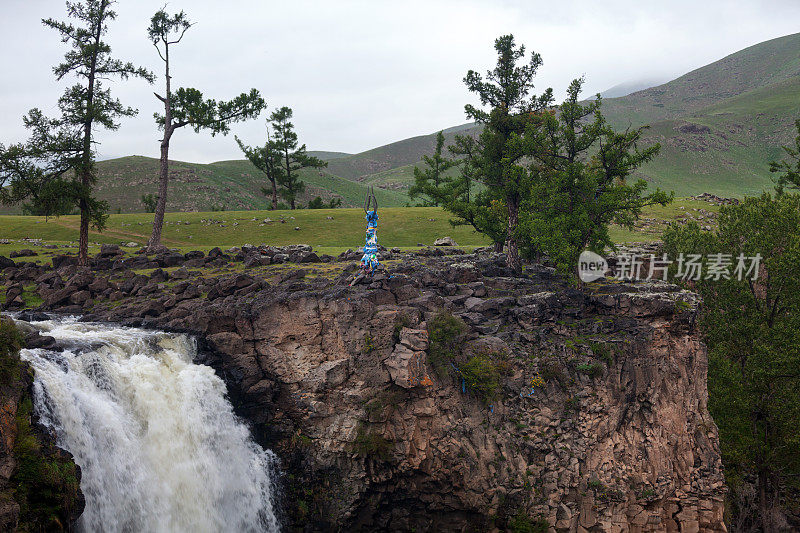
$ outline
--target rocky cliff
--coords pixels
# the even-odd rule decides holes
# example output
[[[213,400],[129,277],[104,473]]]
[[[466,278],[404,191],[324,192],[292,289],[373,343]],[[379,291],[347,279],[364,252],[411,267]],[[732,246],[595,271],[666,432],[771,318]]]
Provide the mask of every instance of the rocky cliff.
[[[2,316],[0,320],[0,531],[53,531],[68,530],[83,511],[84,499],[80,489],[80,469],[73,461],[71,454],[55,446],[55,438],[42,426],[38,424],[32,408],[32,394],[33,376],[31,368],[19,359],[18,350],[24,343],[24,339],[11,321]]]
[[[203,360],[223,374],[240,415],[250,421],[259,442],[281,456],[287,527],[299,530],[400,530],[463,531],[505,529],[569,532],[723,531],[724,484],[716,427],[706,408],[706,352],[694,328],[694,296],[669,285],[598,283],[581,292],[563,285],[544,269],[531,269],[526,277],[511,278],[496,255],[409,256],[387,261],[388,271],[363,285],[349,287],[348,262],[295,266],[270,265],[270,250],[260,250],[261,261],[244,258],[247,268],[215,255],[215,271],[190,269],[205,263],[197,256],[163,267],[144,276],[126,269],[121,259],[102,273],[62,265],[59,270],[10,267],[4,273],[7,283],[23,285],[33,278],[50,309],[83,309],[88,318],[192,332],[203,342]]]

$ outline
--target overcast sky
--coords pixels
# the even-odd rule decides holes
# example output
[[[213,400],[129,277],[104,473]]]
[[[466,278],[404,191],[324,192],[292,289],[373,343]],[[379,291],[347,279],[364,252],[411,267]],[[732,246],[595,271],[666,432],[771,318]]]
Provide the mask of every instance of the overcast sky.
[[[360,1],[170,0],[167,11],[185,10],[195,25],[171,51],[173,86],[195,86],[210,98],[227,99],[254,86],[262,92],[270,108],[288,105],[294,109],[296,130],[309,149],[357,152],[405,138],[464,123],[463,104],[475,101],[461,81],[469,68],[484,71],[494,65],[493,39],[508,32],[545,59],[537,80],[537,91],[551,86],[560,97],[571,78],[585,74],[587,95],[621,83],[646,79],[667,80],[758,42],[800,31],[800,2],[794,0],[681,1],[615,0],[560,1],[518,0],[493,1],[447,0]],[[66,47],[39,19],[47,17],[65,19],[64,0],[1,0],[0,37],[4,41],[0,87],[0,144],[20,141],[27,137],[20,117],[34,106],[55,114],[56,101],[68,82],[56,83],[50,68],[61,60]],[[163,91],[163,66],[146,36],[149,19],[165,0],[120,0],[107,37],[115,56],[148,67],[159,76],[153,88],[141,80],[113,83],[113,94],[140,111],[138,117],[125,120],[118,132],[98,132],[100,159],[131,155],[158,156],[158,136],[152,117],[160,105],[151,91]],[[232,135],[213,137],[183,128],[173,137],[170,158],[200,162],[242,158]],[[248,144],[263,144],[265,114],[259,119],[232,127]]]

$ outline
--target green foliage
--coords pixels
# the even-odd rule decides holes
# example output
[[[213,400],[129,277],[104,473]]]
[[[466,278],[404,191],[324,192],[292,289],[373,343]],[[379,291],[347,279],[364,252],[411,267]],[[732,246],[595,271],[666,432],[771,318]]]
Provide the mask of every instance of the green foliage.
[[[549,531],[550,525],[545,519],[541,518],[534,520],[529,517],[525,512],[519,511],[508,520],[508,528],[511,533],[546,533]]]
[[[541,377],[545,383],[549,383],[555,381],[560,384],[562,384],[565,378],[564,377],[563,371],[557,359],[553,357],[548,357],[539,361],[539,372]]]
[[[728,482],[750,480],[755,482],[760,501],[751,509],[769,510],[774,503],[784,501],[793,490],[797,490],[800,477],[800,456],[796,453],[800,443],[800,196],[783,194],[773,197],[766,193],[760,197],[745,199],[740,205],[721,208],[718,233],[703,232],[694,224],[668,230],[664,235],[665,249],[671,258],[682,252],[702,254],[723,253],[732,255],[732,275],[740,254],[748,258],[760,253],[762,260],[755,280],[752,273],[739,280],[735,274],[729,279],[703,279],[691,283],[704,299],[700,322],[709,350],[708,386],[709,390],[709,408],[719,428],[722,455]],[[740,518],[761,524],[762,529],[770,530],[771,511],[761,511],[758,516]]]
[[[276,174],[280,195],[289,202],[291,209],[295,209],[297,196],[305,190],[305,183],[298,177],[298,172],[305,168],[322,168],[327,166],[327,162],[313,156],[308,155],[305,144],[299,146],[298,136],[291,121],[293,112],[291,108],[285,106],[278,109],[271,114],[270,119],[275,134],[274,149],[280,156],[278,166],[280,170]]]
[[[580,403],[577,397],[573,396],[564,401],[564,410],[565,414],[577,413],[580,407]]]
[[[54,67],[53,71],[58,82],[69,75],[77,78],[77,84],[67,88],[58,102],[60,117],[55,119],[46,118],[39,109],[33,109],[22,119],[32,135],[26,144],[0,148],[0,199],[7,204],[29,199],[28,210],[42,212],[64,211],[68,204],[79,209],[81,214],[79,253],[81,264],[88,263],[88,231],[90,223],[100,231],[104,228],[109,205],[93,197],[93,187],[96,181],[94,142],[94,130],[99,126],[112,131],[119,127],[119,118],[134,116],[137,111],[124,105],[112,95],[106,84],[113,76],[125,80],[131,77],[141,77],[152,83],[154,77],[148,70],[111,58],[111,47],[102,39],[117,14],[111,9],[114,0],[85,0],[81,2],[67,2],[67,15],[77,21],[77,25],[46,18],[42,24],[58,31],[62,41],[70,46],[64,57],[64,62]]]
[[[593,480],[588,481],[587,486],[589,489],[594,490],[604,490],[605,487],[601,481],[595,479],[591,479]]]
[[[602,365],[598,363],[580,363],[575,367],[578,371],[586,374],[593,379],[601,375],[602,375],[603,369]]]
[[[20,516],[19,531],[63,530],[67,528],[69,515],[75,505],[78,492],[78,482],[75,464],[71,460],[43,448],[31,424],[33,405],[27,392],[23,392],[15,417],[16,435],[12,452],[17,465],[10,479],[14,500],[20,505]],[[23,340],[12,320],[0,316],[0,380],[8,386],[22,386],[22,364],[19,358],[19,351],[23,345]]]
[[[31,195],[30,201],[26,202],[21,205],[22,213],[26,215],[51,217],[72,214],[76,212],[76,207],[71,200],[63,195],[63,187],[58,180],[52,180],[41,183],[40,189]]]
[[[359,428],[354,444],[356,453],[362,457],[388,462],[391,458],[393,447],[392,443],[381,435],[375,432],[369,432],[363,423]]]
[[[0,317],[0,381],[5,382],[15,381],[19,379],[20,375],[18,351],[23,347],[23,339],[12,320],[4,317]]]
[[[524,152],[534,161],[526,171],[531,193],[525,199],[520,234],[525,255],[534,260],[545,253],[562,273],[576,272],[579,254],[587,247],[597,252],[613,246],[608,227],[613,223],[631,230],[644,207],[655,204],[667,205],[674,197],[659,190],[646,194],[647,184],[643,179],[630,186],[626,179],[640,166],[655,157],[660,147],[656,145],[642,150],[638,148],[643,129],[636,129],[618,133],[608,126],[600,111],[600,98],[585,104],[579,102],[583,81],[582,77],[571,82],[565,101],[558,107],[558,113],[549,111],[540,114],[527,127],[524,137],[520,139]]]
[[[441,312],[428,322],[427,327],[429,343],[428,358],[434,369],[440,377],[446,377],[449,373],[450,365],[461,354],[466,326],[462,320],[447,312]]]
[[[467,387],[476,394],[481,401],[488,403],[497,398],[501,385],[501,370],[503,367],[496,357],[491,354],[483,353],[470,357],[460,368],[460,375],[464,380]]]
[[[204,130],[209,132],[213,135],[229,133],[231,124],[257,117],[265,106],[264,100],[256,89],[252,89],[247,93],[242,93],[229,101],[219,101],[205,98],[202,92],[194,88],[181,88],[170,94],[172,125],[174,129],[189,126],[197,133]],[[165,115],[154,114],[154,118],[161,129],[165,128]]]
[[[423,206],[439,206],[441,187],[445,178],[443,174],[458,163],[443,156],[443,150],[445,139],[442,131],[437,133],[435,150],[432,156],[423,155],[422,159],[428,168],[422,169],[414,166],[414,176],[415,182],[408,192],[409,196],[413,199],[423,196]]]
[[[150,213],[154,213],[156,209],[156,205],[158,201],[158,197],[151,193],[149,194],[143,194],[141,197],[141,201],[145,208],[145,212]]]
[[[519,215],[523,198],[527,195],[525,161],[528,156],[520,139],[536,115],[553,104],[552,90],[548,89],[539,97],[530,95],[536,73],[542,62],[541,56],[533,52],[525,63],[525,47],[516,45],[514,35],[505,35],[496,39],[494,47],[497,53],[496,67],[488,72],[485,78],[471,69],[463,80],[469,90],[477,94],[482,106],[489,106],[489,111],[470,105],[465,105],[466,116],[485,127],[476,141],[469,141],[462,137],[456,144],[456,153],[463,153],[465,173],[479,181],[486,188],[479,198],[485,209],[504,203],[506,217],[493,217],[496,225],[499,221],[506,220],[507,265],[519,273],[521,266],[517,247]],[[490,226],[495,235],[490,235],[496,244],[496,226]]]
[[[397,315],[394,323],[393,330],[392,338],[393,344],[397,344],[400,340],[400,334],[403,328],[411,326],[411,320],[409,316],[405,313],[401,313]]]
[[[13,451],[17,466],[11,478],[11,483],[14,488],[14,498],[20,507],[20,531],[55,530],[63,530],[67,528],[70,511],[75,507],[79,486],[76,468],[73,461],[65,457],[45,455],[31,426],[32,404],[30,398],[26,397],[19,406],[16,414],[17,436]]]
[[[160,154],[159,196],[154,211],[155,215],[148,247],[155,248],[160,245],[165,211],[169,177],[169,152],[171,137],[177,129],[189,126],[197,133],[207,130],[213,136],[220,134],[227,135],[231,124],[257,117],[266,105],[257,89],[251,89],[249,93],[243,93],[229,101],[218,101],[205,98],[200,90],[193,88],[180,88],[174,93],[171,86],[172,78],[170,71],[170,46],[179,43],[187,31],[192,25],[183,11],[171,16],[162,8],[153,15],[148,31],[148,37],[156,49],[159,56],[164,63],[164,74],[165,84],[163,96],[155,92],[155,97],[164,104],[164,114],[155,113],[154,117],[158,126],[163,132]]]
[[[367,333],[363,339],[363,346],[362,353],[367,354],[373,353],[376,349],[375,339],[373,338],[371,334]]]
[[[341,207],[341,198],[331,198],[326,205],[321,197],[317,196],[308,203],[308,209],[331,209]]]
[[[235,139],[240,148],[250,163],[264,174],[270,184],[270,188],[262,187],[261,192],[266,196],[271,197],[271,201],[272,209],[278,209],[278,195],[277,191],[278,175],[281,171],[281,153],[275,141],[271,139],[269,125],[267,125],[267,140],[263,147],[250,147],[246,145],[236,136]]]
[[[610,349],[607,345],[600,342],[590,341],[589,344],[591,350],[595,357],[597,357],[604,361],[609,368],[613,363],[613,356]]]

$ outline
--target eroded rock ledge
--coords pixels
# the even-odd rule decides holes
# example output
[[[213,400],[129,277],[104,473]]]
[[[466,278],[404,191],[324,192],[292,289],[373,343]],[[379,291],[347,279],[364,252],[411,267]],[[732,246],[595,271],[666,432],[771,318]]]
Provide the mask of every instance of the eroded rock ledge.
[[[351,287],[340,263],[325,271],[301,270],[298,265],[273,272],[263,265],[209,278],[200,272],[159,270],[142,277],[120,268],[111,275],[68,267],[38,273],[45,303],[53,292],[78,287],[88,293],[73,301],[74,289],[57,303],[50,297],[49,310],[71,310],[92,298],[89,318],[191,332],[201,340],[203,358],[226,378],[239,413],[252,423],[257,439],[280,455],[284,474],[283,502],[290,527],[299,530],[403,530],[470,531],[505,527],[509,518],[519,514],[547,519],[553,532],[611,531],[723,531],[724,484],[716,427],[707,410],[706,351],[694,328],[694,296],[669,285],[597,283],[585,291],[574,290],[553,279],[545,269],[533,270],[524,278],[505,277],[501,256],[467,255],[437,257],[406,257],[368,284]],[[428,323],[444,309],[461,318],[468,328],[464,347],[468,352],[501,354],[507,366],[498,397],[485,404],[452,373],[436,374],[426,356]]]

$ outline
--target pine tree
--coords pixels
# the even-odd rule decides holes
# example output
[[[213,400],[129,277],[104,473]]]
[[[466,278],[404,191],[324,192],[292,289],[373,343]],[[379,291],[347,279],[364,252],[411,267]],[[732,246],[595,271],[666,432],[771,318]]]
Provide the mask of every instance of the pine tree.
[[[209,131],[213,136],[220,133],[227,134],[231,123],[243,121],[258,116],[265,106],[264,101],[256,89],[251,89],[249,93],[243,93],[229,102],[205,99],[199,90],[192,88],[180,88],[173,93],[171,87],[170,62],[170,46],[179,43],[186,32],[192,25],[183,11],[170,17],[162,8],[152,16],[148,32],[148,36],[165,65],[165,91],[163,96],[156,93],[156,98],[164,104],[164,115],[155,114],[156,121],[163,133],[160,149],[160,169],[158,195],[158,201],[156,206],[152,233],[148,243],[148,249],[152,251],[159,249],[166,205],[169,176],[169,149],[172,136],[176,130],[189,125],[198,133],[202,130]]]
[[[601,254],[604,248],[614,246],[607,229],[612,222],[631,229],[645,206],[669,203],[673,197],[658,189],[648,194],[645,180],[629,184],[626,179],[639,167],[656,156],[660,147],[656,145],[639,150],[638,146],[643,128],[618,133],[608,126],[600,111],[601,99],[584,104],[580,103],[580,92],[584,82],[581,77],[570,84],[565,101],[558,108],[538,115],[528,125],[524,135],[516,141],[531,162],[521,177],[528,190],[523,203],[525,214],[520,233],[526,255],[533,259],[545,252],[562,273],[577,270],[579,254],[587,247]]]
[[[48,119],[37,109],[31,110],[25,118],[26,127],[32,130],[32,138],[24,145],[16,145],[0,151],[0,164],[4,182],[9,182],[11,191],[3,194],[4,201],[19,201],[23,197],[32,197],[35,205],[43,200],[32,189],[45,190],[51,198],[55,194],[77,206],[80,211],[79,252],[79,265],[88,266],[88,236],[90,223],[100,231],[104,227],[108,209],[107,203],[94,198],[91,192],[96,179],[94,146],[96,142],[94,134],[97,126],[112,130],[119,129],[118,118],[133,116],[138,112],[113,98],[105,83],[113,77],[125,80],[134,77],[143,78],[152,83],[154,77],[148,70],[111,58],[111,48],[103,39],[107,32],[109,23],[117,17],[112,8],[114,0],[84,0],[66,3],[68,16],[77,21],[78,25],[49,19],[42,20],[43,24],[59,32],[62,41],[72,47],[65,55],[64,62],[53,68],[56,79],[60,81],[71,74],[79,81],[67,89],[59,100],[58,105],[61,115],[56,119]]]
[[[497,190],[484,187],[480,190],[474,190],[480,181],[483,146],[478,139],[468,135],[456,135],[454,144],[448,147],[448,151],[455,157],[451,159],[442,157],[438,143],[435,154],[423,158],[430,167],[424,171],[414,170],[422,178],[417,181],[419,194],[423,190],[430,204],[439,206],[456,216],[448,221],[453,226],[470,225],[478,232],[487,236],[492,240],[496,252],[502,252],[507,233],[507,210],[501,195],[497,195]],[[446,161],[447,169],[458,167],[458,172],[440,175],[438,182],[433,179],[437,161]]]
[[[246,145],[237,137],[234,137],[238,145],[249,161],[258,169],[264,173],[270,185],[270,188],[262,187],[261,191],[266,196],[271,197],[271,209],[274,210],[278,208],[278,177],[282,170],[281,162],[282,154],[279,150],[275,142],[271,138],[269,124],[267,126],[267,140],[264,146],[260,147],[250,147]]]
[[[270,118],[275,134],[275,147],[281,153],[280,172],[276,174],[281,196],[289,202],[291,210],[296,208],[296,198],[305,190],[305,183],[299,179],[298,171],[304,168],[319,168],[326,167],[328,163],[313,156],[308,156],[305,143],[298,148],[298,137],[291,120],[293,113],[291,108],[284,106],[273,112]]]
[[[488,111],[469,105],[464,106],[467,116],[485,127],[479,138],[478,149],[470,159],[476,178],[504,203],[507,214],[505,235],[506,241],[507,265],[517,273],[522,269],[517,240],[520,207],[525,191],[524,147],[518,140],[536,115],[552,104],[552,90],[548,89],[540,97],[530,96],[535,75],[542,62],[541,56],[533,52],[525,63],[525,46],[516,46],[513,35],[506,35],[496,39],[494,47],[497,53],[497,62],[495,68],[487,72],[485,80],[478,72],[470,70],[464,80],[468,89],[478,95],[483,106],[490,106]]]
[[[439,201],[437,193],[445,180],[445,173],[458,163],[443,156],[443,151],[445,139],[442,131],[437,133],[435,150],[432,156],[423,155],[422,160],[428,168],[421,169],[415,165],[414,170],[415,183],[408,191],[409,196],[413,199],[423,196],[423,205],[439,207]]]

